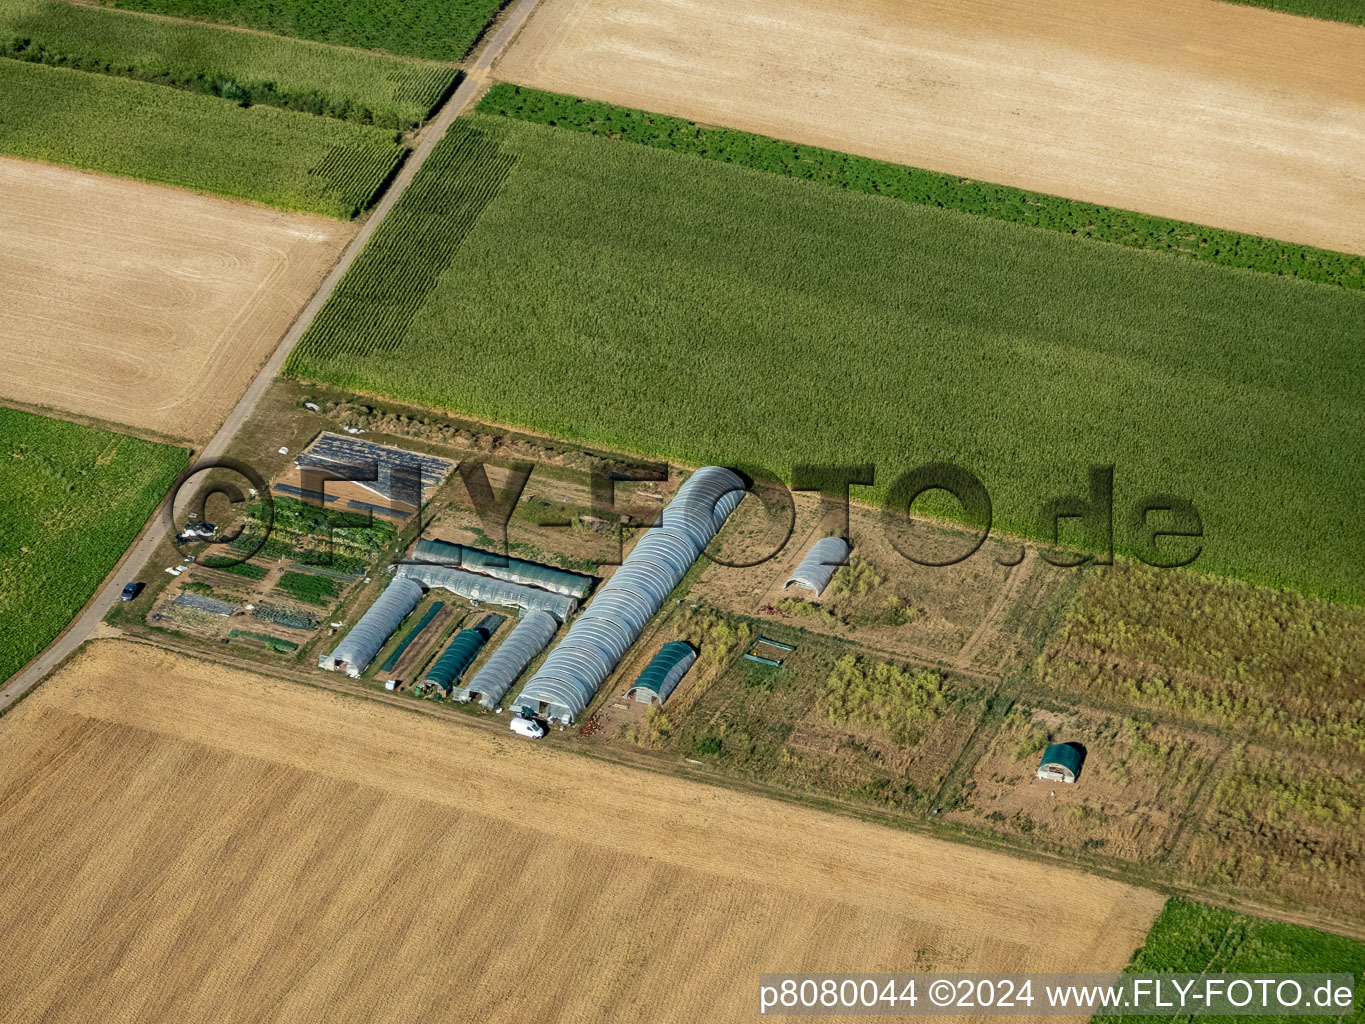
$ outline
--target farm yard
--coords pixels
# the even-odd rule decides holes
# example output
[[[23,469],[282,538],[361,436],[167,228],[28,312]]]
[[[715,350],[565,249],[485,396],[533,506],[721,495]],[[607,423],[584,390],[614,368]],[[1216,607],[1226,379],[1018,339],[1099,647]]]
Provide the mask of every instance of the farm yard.
[[[0,58],[0,90],[9,100],[0,111],[0,153],[225,195],[289,209],[350,220],[367,208],[405,154],[394,131],[264,106],[243,108],[228,100],[134,80]]]
[[[1082,492],[1088,462],[1115,463],[1116,547],[1132,552],[1123,509],[1144,493],[1175,492],[1193,500],[1205,520],[1200,567],[1347,599],[1365,594],[1357,551],[1365,542],[1354,506],[1364,467],[1360,450],[1337,439],[1361,434],[1360,371],[1353,340],[1365,332],[1365,303],[1359,293],[1120,248],[537,125],[475,115],[448,137],[371,245],[286,365],[289,374],[591,443],[691,463],[758,462],[784,474],[794,462],[874,462],[878,486],[854,496],[879,501],[898,472],[932,460],[954,461],[976,472],[991,492],[998,529],[1036,537],[1038,508],[1051,497]],[[1281,541],[1290,522],[1302,542],[1291,552]]]
[[[0,855],[9,866],[0,933],[7,947],[41,947],[43,958],[19,958],[0,980],[0,1000],[19,1016],[249,1020],[281,1013],[297,1019],[410,1017],[438,1004],[450,1020],[522,1020],[550,1016],[632,1020],[646,999],[655,1020],[738,1019],[752,1006],[755,974],[764,970],[1062,970],[1071,950],[1036,941],[1038,920],[1064,918],[1093,970],[1121,970],[1161,909],[1162,898],[1145,890],[697,784],[514,743],[490,732],[412,716],[124,642],[100,641],[1,722]],[[461,971],[395,971],[393,963],[418,963],[433,950],[459,948]],[[528,964],[547,964],[553,984],[488,987],[477,979],[503,978]],[[252,927],[231,927],[218,916],[248,901]],[[163,964],[156,987],[138,983],[152,963]]]
[[[1081,0],[967,0],[867,0],[852,6],[823,0],[744,0],[723,7],[697,0],[661,5],[643,0],[545,0],[498,67],[502,79],[980,180],[1335,250],[1365,254],[1365,185],[1352,171],[1365,140],[1365,83],[1359,74],[1359,28],[1206,0],[1125,0],[1100,7]],[[1286,0],[1300,11],[1351,9],[1359,22],[1359,6],[1339,0]]]
[[[263,104],[401,130],[420,125],[454,84],[457,72],[452,67],[212,26],[142,16],[55,0],[3,0],[0,4],[0,57],[124,77],[221,97],[246,105]]]
[[[0,407],[0,493],[6,497],[0,526],[0,635],[0,682],[9,678],[62,630],[116,563],[158,504],[187,460],[187,450]]]
[[[97,0],[105,6],[239,26],[345,46],[444,61],[460,61],[469,51],[501,8],[505,0],[439,0],[420,4],[405,0],[285,0],[281,3],[263,0]]]
[[[0,230],[7,241],[0,253],[0,336],[26,342],[7,346],[5,374],[0,375],[0,397],[191,440],[206,439],[221,422],[351,236],[353,228],[329,219],[284,213],[142,183],[26,161],[0,157]]]

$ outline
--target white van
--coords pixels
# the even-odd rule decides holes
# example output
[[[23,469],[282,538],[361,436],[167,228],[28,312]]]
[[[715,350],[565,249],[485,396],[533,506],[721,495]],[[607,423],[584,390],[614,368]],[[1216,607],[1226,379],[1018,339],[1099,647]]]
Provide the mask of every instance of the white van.
[[[545,734],[545,729],[535,720],[518,715],[510,721],[510,731],[534,739],[542,738]]]

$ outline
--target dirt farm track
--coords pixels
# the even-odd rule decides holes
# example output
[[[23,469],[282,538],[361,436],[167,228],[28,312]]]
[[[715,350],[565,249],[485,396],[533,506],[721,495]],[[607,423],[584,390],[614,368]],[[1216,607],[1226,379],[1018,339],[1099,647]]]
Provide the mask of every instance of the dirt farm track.
[[[520,740],[214,666],[120,640],[97,641],[0,722],[0,941],[7,954],[0,980],[0,1019],[177,1021],[568,1020],[727,1021],[757,1019],[757,973],[782,970],[1061,970],[1083,949],[1088,970],[1120,969],[1162,905],[1153,892],[690,782],[608,765]],[[1065,923],[1066,943],[1037,942],[1051,921]]]
[[[503,79],[945,172],[1343,251],[1365,254],[1365,29],[1209,0],[679,0],[545,0],[496,70]]]
[[[56,408],[198,442],[213,433],[336,259],[356,227],[319,217],[287,214],[250,204],[32,162],[0,157],[0,347],[5,353],[0,398]]]

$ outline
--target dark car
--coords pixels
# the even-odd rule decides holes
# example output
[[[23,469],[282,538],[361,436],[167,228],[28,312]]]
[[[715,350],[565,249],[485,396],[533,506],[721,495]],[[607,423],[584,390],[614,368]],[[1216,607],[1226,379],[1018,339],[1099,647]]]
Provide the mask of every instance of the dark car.
[[[120,600],[125,602],[133,599],[140,593],[144,586],[143,582],[130,582],[124,585],[120,596]]]

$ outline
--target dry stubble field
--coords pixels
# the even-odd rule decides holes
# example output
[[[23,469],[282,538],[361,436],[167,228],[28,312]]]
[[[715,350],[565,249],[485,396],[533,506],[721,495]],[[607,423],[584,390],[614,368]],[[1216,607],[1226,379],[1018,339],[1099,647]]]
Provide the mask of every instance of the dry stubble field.
[[[875,0],[545,0],[497,69],[502,79],[926,168],[1219,227],[1365,254],[1365,178],[1358,156],[1365,148],[1365,29],[1206,0]]]
[[[0,342],[6,356],[0,398],[50,407],[191,440],[203,440],[215,430],[339,255],[356,227],[316,216],[288,214],[236,201],[6,157],[0,161]]]
[[[1163,901],[1155,893],[712,787],[597,762],[516,739],[214,666],[120,640],[95,641],[0,724],[0,946],[8,952],[0,981],[0,1017],[9,1020],[722,1020],[754,1019],[760,970],[1118,970],[1140,942]],[[1041,928],[1064,925],[1067,944],[1037,943]]]

